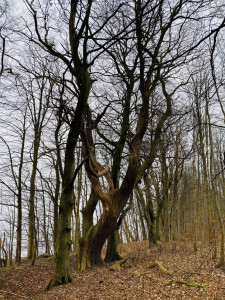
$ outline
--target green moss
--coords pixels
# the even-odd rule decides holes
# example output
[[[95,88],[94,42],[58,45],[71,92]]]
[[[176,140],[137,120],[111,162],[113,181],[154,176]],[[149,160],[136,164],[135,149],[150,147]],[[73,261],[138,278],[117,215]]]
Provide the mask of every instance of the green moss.
[[[192,287],[194,287],[205,288],[206,286],[198,284],[194,284],[186,282],[179,280],[177,280],[172,282],[177,283]]]

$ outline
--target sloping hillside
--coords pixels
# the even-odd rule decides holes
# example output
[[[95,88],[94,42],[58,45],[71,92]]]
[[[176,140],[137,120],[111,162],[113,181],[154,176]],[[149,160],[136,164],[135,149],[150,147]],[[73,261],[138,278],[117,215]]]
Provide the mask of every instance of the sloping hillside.
[[[121,245],[122,256],[128,260],[122,265],[120,270],[112,270],[112,264],[92,268],[83,273],[75,271],[73,267],[76,258],[71,254],[71,272],[74,279],[72,284],[57,287],[47,292],[44,290],[51,277],[54,266],[54,258],[38,258],[35,266],[31,266],[30,261],[24,260],[20,266],[14,266],[4,269],[0,269],[0,299],[8,299],[12,300],[19,299],[55,299],[59,300],[80,299],[103,299],[116,299],[120,300],[131,299],[214,299],[225,299],[225,275],[224,271],[215,267],[215,262],[212,258],[213,249],[201,249],[197,253],[193,251],[190,243],[186,241],[181,243],[174,242],[153,247],[150,250],[147,242],[137,242]],[[189,283],[194,286],[185,285]]]

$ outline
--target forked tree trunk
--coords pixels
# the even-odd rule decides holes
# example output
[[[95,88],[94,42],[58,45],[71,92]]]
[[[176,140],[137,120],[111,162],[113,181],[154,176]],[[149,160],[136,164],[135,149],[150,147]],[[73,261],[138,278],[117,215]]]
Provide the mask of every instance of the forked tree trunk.
[[[134,86],[134,77],[132,73],[129,73],[128,77],[129,79],[129,87],[126,95],[125,96],[125,103],[123,113],[123,120],[121,125],[120,136],[118,142],[116,143],[115,150],[113,157],[112,173],[111,174],[114,186],[114,188],[118,188],[119,184],[120,171],[121,167],[122,155],[124,148],[129,127],[130,106],[133,88]],[[107,249],[105,260],[107,262],[120,260],[123,258],[119,255],[118,248],[119,240],[119,236],[118,229],[119,231],[119,226],[115,226],[108,238]]]
[[[101,252],[104,244],[107,238],[112,231],[113,227],[115,227],[116,222],[116,218],[110,215],[105,215],[103,214],[100,220],[95,226],[91,226],[87,233],[84,237],[80,238],[79,243],[80,247],[79,248],[77,261],[76,268],[81,271],[85,270],[85,269],[94,265],[98,265],[104,263],[101,256]]]
[[[86,76],[86,85],[82,88],[74,116],[70,126],[70,129],[67,140],[65,155],[64,169],[62,183],[62,192],[60,201],[57,240],[56,253],[55,268],[53,276],[47,287],[47,291],[48,290],[53,287],[58,285],[65,284],[72,281],[72,278],[69,273],[69,255],[72,243],[71,236],[71,220],[72,212],[74,205],[74,182],[76,175],[83,163],[78,166],[75,171],[75,165],[74,152],[81,129],[83,125],[83,119],[85,111],[87,101],[91,86],[90,78],[87,72],[83,72],[83,76]]]
[[[118,247],[119,245],[119,240],[121,244],[122,242],[122,231],[121,234],[120,238],[119,236],[119,228],[121,227],[123,220],[125,223],[125,218],[127,213],[130,209],[132,205],[132,198],[134,197],[131,197],[131,201],[128,207],[122,211],[118,220],[116,223],[116,224],[109,236],[107,242],[107,250],[106,255],[104,261],[107,262],[117,261],[122,260],[122,258],[119,253]]]

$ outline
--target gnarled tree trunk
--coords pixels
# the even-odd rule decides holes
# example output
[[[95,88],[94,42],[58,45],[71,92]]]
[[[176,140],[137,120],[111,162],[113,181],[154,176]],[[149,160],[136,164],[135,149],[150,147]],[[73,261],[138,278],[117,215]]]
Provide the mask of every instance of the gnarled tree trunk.
[[[79,239],[79,247],[77,263],[76,268],[81,271],[85,270],[88,267],[95,265],[102,264],[103,262],[101,255],[102,248],[107,238],[115,225],[116,221],[116,217],[111,215],[103,214],[100,220],[95,226],[91,226],[89,230],[86,235]]]

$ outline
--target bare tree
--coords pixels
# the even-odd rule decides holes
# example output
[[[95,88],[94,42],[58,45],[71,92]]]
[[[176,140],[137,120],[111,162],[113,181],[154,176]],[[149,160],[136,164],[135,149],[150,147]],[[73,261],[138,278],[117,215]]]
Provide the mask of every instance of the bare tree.
[[[99,19],[92,7],[98,6],[98,2],[88,1],[78,1],[72,0],[69,5],[68,3],[63,4],[60,2],[55,6],[50,7],[48,3],[42,5],[46,7],[43,11],[40,3],[26,1],[34,22],[34,28],[28,28],[28,31],[22,31],[27,38],[40,46],[44,50],[63,62],[65,72],[69,71],[72,78],[71,82],[77,102],[73,109],[73,113],[71,118],[65,153],[64,167],[62,179],[62,191],[60,203],[57,242],[56,263],[54,275],[48,287],[48,289],[58,284],[66,283],[71,281],[68,268],[68,257],[71,245],[71,240],[70,236],[71,228],[71,216],[74,203],[74,195],[73,188],[76,171],[74,174],[75,163],[74,160],[74,151],[84,122],[86,105],[93,81],[90,75],[90,68],[101,53],[99,48],[93,48],[93,40],[99,36],[104,26],[111,17],[100,18]],[[47,10],[50,17],[52,8],[60,14],[61,20],[64,19],[67,23],[67,33],[69,37],[69,41],[63,38],[63,50],[56,46],[57,41],[53,42],[51,40],[54,36],[49,36],[53,27],[49,18],[43,12]],[[112,6],[110,15],[116,14],[120,6],[114,8]],[[105,40],[105,47],[109,47],[109,42]],[[36,34],[29,35],[32,29]],[[44,34],[40,28],[44,25]]]
[[[151,185],[146,181],[147,170],[151,168],[156,158],[160,153],[159,146],[165,131],[171,126],[171,121],[181,87],[187,84],[189,79],[185,68],[187,64],[198,56],[203,42],[216,35],[225,26],[223,18],[217,25],[213,19],[213,7],[210,7],[210,1],[195,1],[187,0],[165,1],[159,0],[111,1],[74,0],[68,1],[57,1],[53,4],[48,1],[25,1],[30,17],[23,16],[23,28],[16,31],[25,38],[24,43],[33,43],[40,50],[39,54],[35,51],[35,60],[55,63],[55,70],[42,63],[43,69],[37,76],[35,64],[30,63],[30,67],[24,70],[30,79],[28,92],[30,115],[34,129],[34,150],[32,154],[33,170],[30,183],[30,217],[28,257],[34,256],[35,246],[35,182],[42,127],[47,121],[47,108],[51,99],[57,115],[55,136],[57,156],[53,156],[57,180],[55,187],[54,199],[55,224],[54,235],[56,259],[54,274],[47,288],[72,281],[69,271],[69,255],[72,243],[71,236],[71,217],[75,201],[74,181],[84,163],[91,184],[89,201],[83,211],[83,234],[79,241],[77,267],[80,271],[92,265],[102,263],[101,254],[102,247],[111,233],[108,243],[107,260],[111,260],[119,257],[115,235],[119,219],[129,207],[128,203],[134,189],[143,177],[147,186]],[[166,158],[162,156],[165,193],[165,199],[168,195],[168,169]],[[60,151],[58,138],[60,130],[65,130],[67,135],[63,155]],[[83,159],[76,163],[74,153],[81,135]],[[58,85],[59,98],[52,91],[52,85]],[[96,211],[100,216],[95,223],[92,216]],[[148,143],[148,148],[143,158],[143,145]],[[42,183],[44,185],[44,176],[40,170]],[[61,194],[59,206],[58,201],[60,190]],[[24,64],[17,60],[19,66]],[[212,26],[205,23],[206,19]],[[61,190],[59,184],[61,175]],[[136,231],[138,236],[138,225]]]
[[[28,245],[28,251],[27,255],[29,259],[33,259],[35,250],[35,181],[37,169],[39,148],[43,129],[46,124],[48,120],[47,114],[49,106],[53,88],[53,84],[46,79],[48,70],[46,66],[43,65],[43,71],[39,79],[31,76],[28,80],[28,84],[26,92],[27,94],[28,107],[30,114],[31,121],[33,126],[34,135],[32,149],[33,149],[31,158],[32,162],[32,168],[30,182],[30,188],[29,211],[29,222]]]
[[[0,48],[1,61],[0,68],[0,78],[5,70],[4,63],[4,62],[6,47],[6,40],[4,30],[6,26],[6,16],[7,6],[8,6],[6,1],[3,7],[2,5],[0,8],[0,21],[1,19],[0,28],[0,37],[1,41]]]
[[[80,251],[78,255],[78,269],[83,270],[90,265],[101,263],[101,251],[103,244],[115,225],[116,221],[126,204],[134,187],[153,163],[157,154],[157,150],[163,130],[168,126],[168,120],[172,115],[173,100],[179,88],[186,84],[185,81],[176,83],[168,79],[175,76],[175,72],[183,66],[188,59],[193,59],[194,52],[201,43],[219,30],[224,27],[224,19],[217,28],[205,32],[204,36],[189,35],[188,29],[190,19],[193,25],[197,26],[198,22],[191,17],[206,4],[201,1],[197,2],[194,10],[190,1],[178,1],[171,6],[167,6],[163,1],[158,1],[154,4],[149,1],[135,1],[135,5],[129,11],[129,20],[133,17],[133,24],[129,28],[131,43],[136,50],[136,55],[138,63],[137,68],[129,71],[134,73],[138,82],[137,98],[142,99],[139,103],[133,96],[135,117],[131,120],[132,124],[129,129],[135,133],[127,137],[128,148],[126,148],[128,158],[128,166],[117,189],[109,172],[109,164],[101,165],[96,158],[96,151],[93,147],[93,138],[90,131],[93,127],[88,113],[86,127],[82,135],[84,150],[84,157],[90,157],[84,164],[96,196],[101,202],[103,209],[103,213],[99,221],[95,226],[91,226],[84,236],[80,240]],[[144,161],[140,163],[140,150],[148,129],[154,122],[154,126],[151,130],[152,136],[148,154]],[[123,58],[114,48],[113,54],[115,55],[114,66],[117,71],[115,78],[120,72],[120,56],[122,61],[126,60],[132,65],[135,59],[132,52],[130,62],[125,53]],[[100,179],[103,175],[108,185],[108,190],[103,189]],[[103,137],[103,141],[114,147],[116,146],[108,139]],[[187,45],[186,38],[194,40],[191,47]],[[114,105],[112,109],[106,112],[117,112]],[[114,128],[106,121],[107,127]],[[177,19],[184,20],[177,24]],[[105,118],[111,119],[107,113]],[[113,117],[115,127],[115,121],[118,117]],[[128,32],[125,38],[129,38]],[[118,127],[114,130],[118,133]],[[125,75],[126,81],[129,76]],[[125,20],[123,25],[127,26]],[[131,34],[135,31],[135,36]]]

